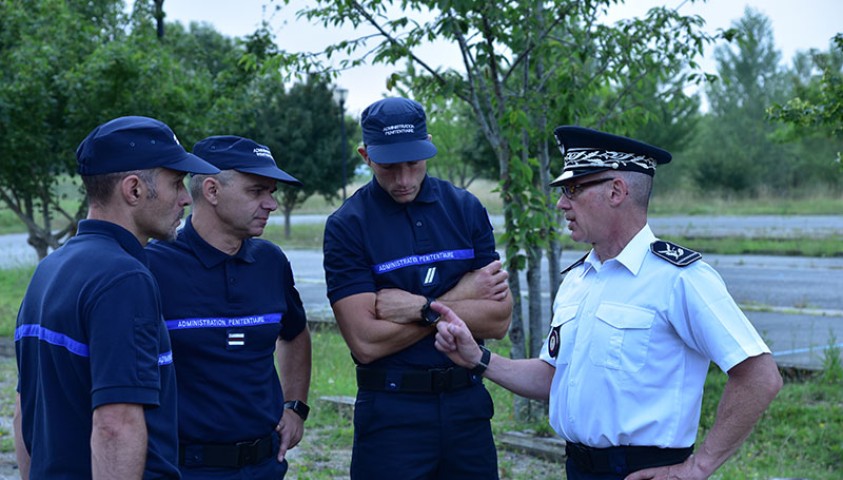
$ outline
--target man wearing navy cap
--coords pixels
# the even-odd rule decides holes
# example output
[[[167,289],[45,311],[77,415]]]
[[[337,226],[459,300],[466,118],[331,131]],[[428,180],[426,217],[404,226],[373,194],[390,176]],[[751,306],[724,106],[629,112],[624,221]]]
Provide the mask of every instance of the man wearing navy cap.
[[[351,479],[400,478],[431,479],[498,479],[496,452],[491,432],[492,402],[477,373],[457,366],[434,348],[435,325],[439,315],[429,307],[434,298],[462,314],[477,339],[504,337],[510,323],[512,307],[506,272],[501,268],[488,215],[478,200],[468,192],[426,174],[426,161],[438,152],[427,133],[425,112],[419,103],[405,98],[385,98],[365,108],[361,117],[364,145],[357,150],[375,174],[372,181],[359,190],[329,217],[325,227],[324,262],[329,298],[340,330],[356,362],[358,391],[354,419],[355,432],[351,468]]]
[[[671,161],[669,152],[634,140],[579,127],[565,126],[554,130],[565,163],[563,173],[550,184],[563,190],[556,207],[564,211],[573,240],[592,244],[592,250],[568,269],[554,301],[552,323],[539,359],[513,360],[494,355],[487,362],[486,377],[522,396],[550,401],[550,424],[566,442],[568,480],[706,479],[736,451],[781,387],[782,381],[768,347],[730,296],[720,276],[693,251],[656,238],[647,223],[647,210],[656,166]],[[482,361],[483,354],[458,316],[445,306],[436,304],[432,307],[444,315],[438,327],[437,346],[459,364],[470,367]],[[729,376],[712,429],[693,454],[700,415],[704,381],[712,360]]]
[[[281,248],[261,238],[269,216],[279,206],[273,196],[278,182],[295,186],[302,184],[278,167],[268,147],[238,136],[213,136],[197,142],[192,152],[222,170],[216,175],[193,175],[189,185],[194,207],[174,243],[154,242],[147,248],[151,269],[161,285],[163,312],[170,333],[178,382],[180,467],[183,479],[283,479],[287,470],[286,452],[301,440],[308,411],[307,400],[311,369],[311,343],[303,306],[295,286],[291,266]],[[277,372],[273,354],[277,356]]]
[[[161,315],[158,285],[149,270],[143,247],[150,238],[171,239],[190,200],[182,180],[187,172],[211,174],[219,170],[184,150],[168,125],[148,117],[121,117],[96,127],[77,148],[78,169],[86,189],[89,208],[88,218],[79,223],[77,235],[38,264],[18,313],[15,337],[19,378],[15,420],[15,446],[22,478],[77,479],[103,478],[136,479],[177,479],[176,383],[169,338]]]

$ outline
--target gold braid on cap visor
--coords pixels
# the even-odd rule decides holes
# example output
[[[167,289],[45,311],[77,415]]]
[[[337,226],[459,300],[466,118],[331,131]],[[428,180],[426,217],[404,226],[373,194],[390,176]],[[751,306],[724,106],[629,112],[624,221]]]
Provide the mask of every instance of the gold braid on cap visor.
[[[656,162],[653,158],[643,155],[621,152],[603,150],[585,149],[566,149],[559,147],[564,156],[564,171],[591,168],[608,168],[617,169],[628,164],[631,164],[645,170],[655,170],[656,166]]]

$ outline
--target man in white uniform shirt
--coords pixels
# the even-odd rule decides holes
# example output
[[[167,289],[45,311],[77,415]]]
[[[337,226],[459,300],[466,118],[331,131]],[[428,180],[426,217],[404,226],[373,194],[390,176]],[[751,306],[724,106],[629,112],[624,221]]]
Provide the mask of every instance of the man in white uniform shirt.
[[[573,240],[592,244],[592,250],[568,269],[554,301],[552,325],[539,359],[514,360],[489,353],[485,348],[477,346],[461,319],[443,305],[435,303],[431,307],[441,313],[436,346],[458,364],[483,372],[485,377],[524,397],[549,400],[550,425],[566,442],[568,480],[706,479],[738,449],[783,384],[768,347],[733,300],[717,272],[702,260],[698,252],[656,239],[646,220],[655,166],[671,161],[670,153],[641,142],[580,127],[564,126],[554,131],[565,161],[564,172],[550,184],[563,190],[556,207],[564,211]],[[704,383],[711,360],[729,375],[713,426],[693,454],[700,414]]]

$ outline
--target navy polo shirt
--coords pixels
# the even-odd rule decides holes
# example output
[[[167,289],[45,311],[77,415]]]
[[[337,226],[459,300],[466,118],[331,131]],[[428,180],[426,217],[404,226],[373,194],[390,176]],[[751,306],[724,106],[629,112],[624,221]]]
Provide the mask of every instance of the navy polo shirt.
[[[176,389],[169,338],[161,316],[158,286],[147,267],[144,249],[130,232],[115,224],[96,220],[80,221],[77,235],[38,264],[18,313],[15,337],[23,418],[22,435],[31,456],[31,478],[88,479],[92,477],[90,441],[93,409],[106,404],[123,403],[144,405],[148,437],[148,450],[144,479],[177,478]]]
[[[300,297],[294,286],[292,268],[286,256],[277,245],[262,239],[245,239],[237,254],[231,256],[215,248],[202,239],[192,226],[192,216],[188,218],[175,243],[153,242],[147,248],[151,270],[160,283],[164,315],[173,346],[174,362],[178,377],[179,430],[181,443],[233,443],[260,438],[273,432],[283,412],[283,397],[273,356],[277,339],[292,340],[306,328],[306,317]]]
[[[329,217],[326,223],[323,249],[328,298],[332,304],[347,296],[389,288],[396,288],[423,296],[438,297],[454,287],[465,273],[481,268],[498,259],[492,229],[487,212],[478,199],[468,192],[440,179],[426,176],[416,200],[404,204],[395,202],[380,186],[375,179],[360,189]],[[371,366],[397,366],[429,368],[453,365],[444,354],[435,349],[433,330],[431,335],[402,351],[373,362]]]

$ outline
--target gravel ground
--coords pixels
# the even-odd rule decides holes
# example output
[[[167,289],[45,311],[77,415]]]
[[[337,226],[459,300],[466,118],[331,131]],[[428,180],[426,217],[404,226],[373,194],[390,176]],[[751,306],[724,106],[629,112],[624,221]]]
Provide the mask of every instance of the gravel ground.
[[[19,480],[19,476],[14,451],[12,420],[14,409],[15,390],[17,377],[12,340],[4,338],[0,340],[0,480]]]
[[[307,428],[303,442],[289,454],[290,469],[286,478],[290,480],[306,480],[316,478],[347,479],[351,456],[351,449],[325,448],[333,442],[322,441],[323,437],[332,435],[328,428]],[[0,480],[20,480],[13,448],[12,417],[14,409],[14,397],[16,381],[16,370],[11,343],[10,339],[0,339]],[[499,449],[498,454],[502,480],[522,480],[559,479],[563,478],[563,466],[557,463],[543,460],[532,456]],[[324,476],[332,474],[331,478]]]
[[[291,451],[288,457],[290,468],[286,480],[306,480],[315,478],[336,480],[347,479],[351,457],[351,449],[327,449],[321,446],[326,443],[319,441],[322,437],[330,434],[326,429],[308,429],[302,442],[297,448]],[[498,449],[498,463],[501,480],[525,480],[564,479],[564,465],[525,454],[506,450]],[[334,474],[329,477],[323,476],[329,472]]]

